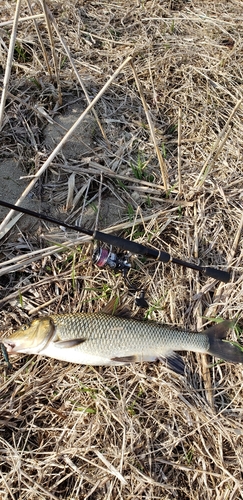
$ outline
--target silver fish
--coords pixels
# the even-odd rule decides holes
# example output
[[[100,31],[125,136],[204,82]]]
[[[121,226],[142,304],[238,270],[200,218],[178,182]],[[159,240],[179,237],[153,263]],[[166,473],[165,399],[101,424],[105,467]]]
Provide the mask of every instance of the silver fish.
[[[173,327],[150,321],[143,321],[102,313],[80,313],[43,316],[32,321],[30,325],[25,325],[10,336],[1,340],[9,354],[16,353],[38,354],[64,361],[88,365],[123,365],[128,363],[160,360],[164,360],[171,369],[180,374],[184,373],[184,364],[182,358],[173,351],[189,351],[207,353],[233,363],[243,363],[243,352],[240,348],[227,342],[223,341],[229,328],[234,324],[230,320],[215,324],[204,332],[198,333],[189,332],[184,330],[178,330]]]

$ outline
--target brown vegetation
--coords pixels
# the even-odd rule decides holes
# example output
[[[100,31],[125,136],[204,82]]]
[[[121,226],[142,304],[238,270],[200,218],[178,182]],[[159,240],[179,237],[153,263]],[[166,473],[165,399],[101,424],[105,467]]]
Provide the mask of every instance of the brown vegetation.
[[[242,177],[243,111],[242,102],[243,32],[240,2],[233,0],[217,2],[197,0],[68,1],[55,0],[48,3],[51,13],[38,2],[2,0],[0,30],[0,85],[6,89],[1,102],[1,175],[0,198],[51,214],[69,222],[109,231],[168,252],[181,259],[231,271],[231,281],[225,285],[191,270],[134,256],[130,279],[146,289],[150,318],[197,331],[214,318],[238,318],[238,329],[230,334],[234,341],[241,332],[243,295],[242,262]],[[50,359],[27,356],[13,358],[13,371],[8,372],[3,361],[1,370],[0,443],[0,500],[75,499],[122,499],[235,500],[243,497],[242,368],[189,353],[184,353],[188,373],[184,378],[170,373],[161,363],[102,368],[67,364]],[[60,312],[100,310],[115,295],[123,296],[131,308],[135,304],[120,274],[98,269],[91,262],[93,243],[90,238],[27,218],[4,220],[7,210],[1,212],[0,315],[2,335],[6,335],[35,315]],[[91,106],[64,145],[59,142],[87,107]],[[16,32],[11,57],[11,38],[15,18]],[[16,12],[20,2],[19,20]]]

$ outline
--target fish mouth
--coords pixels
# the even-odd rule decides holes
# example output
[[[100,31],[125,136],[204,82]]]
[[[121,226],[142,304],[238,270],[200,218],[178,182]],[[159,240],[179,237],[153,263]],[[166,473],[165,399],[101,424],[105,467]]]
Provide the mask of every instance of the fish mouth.
[[[16,345],[15,343],[7,340],[1,339],[1,344],[3,344],[8,354],[14,353],[17,352]]]

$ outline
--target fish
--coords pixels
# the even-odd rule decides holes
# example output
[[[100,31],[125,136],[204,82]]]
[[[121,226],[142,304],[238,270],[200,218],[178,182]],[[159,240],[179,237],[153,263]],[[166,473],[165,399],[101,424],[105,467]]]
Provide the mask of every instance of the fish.
[[[233,327],[233,322],[229,320],[217,323],[200,333],[187,331],[183,329],[179,330],[172,326],[148,320],[140,320],[129,317],[109,314],[105,312],[91,313],[76,312],[78,313],[52,314],[34,319],[29,325],[25,325],[6,338],[1,338],[0,342],[4,345],[8,354],[22,353],[29,354],[36,354],[67,362],[96,366],[121,365],[139,362],[153,362],[157,360],[165,362],[168,368],[179,374],[184,374],[185,369],[183,359],[176,351],[189,351],[201,353],[207,353],[216,357],[232,363],[243,363],[243,351],[239,346],[224,340],[229,329]]]

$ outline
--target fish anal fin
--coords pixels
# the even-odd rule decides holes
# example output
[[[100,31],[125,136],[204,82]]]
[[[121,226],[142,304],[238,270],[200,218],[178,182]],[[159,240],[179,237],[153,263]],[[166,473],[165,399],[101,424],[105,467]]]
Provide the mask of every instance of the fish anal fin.
[[[158,360],[163,362],[169,369],[176,373],[180,375],[185,375],[185,369],[184,362],[182,358],[179,354],[173,352],[167,353],[169,354],[159,356],[153,355],[136,355],[118,356],[111,358],[111,361],[116,362],[125,363],[123,364],[134,363],[139,362],[154,361]]]
[[[185,366],[183,358],[178,354],[174,352],[170,352],[172,353],[169,353],[165,356],[159,356],[158,359],[163,362],[166,366],[168,368],[174,372],[180,375],[184,375],[185,373]]]
[[[71,348],[79,345],[85,342],[87,340],[84,338],[78,338],[76,339],[59,340],[55,341],[54,342],[55,347],[62,348]]]

